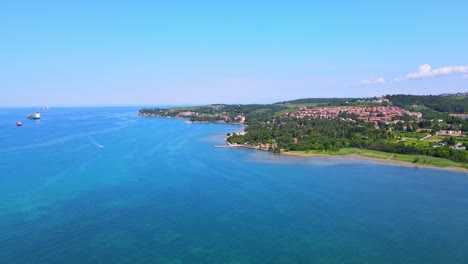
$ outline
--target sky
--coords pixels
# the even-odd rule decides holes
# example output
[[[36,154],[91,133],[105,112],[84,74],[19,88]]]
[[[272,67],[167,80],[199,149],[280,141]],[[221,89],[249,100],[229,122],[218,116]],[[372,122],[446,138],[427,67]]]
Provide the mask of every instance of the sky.
[[[171,105],[221,103],[269,103],[299,98],[322,97],[370,97],[388,94],[433,94],[468,91],[468,1],[398,1],[253,1],[177,1],[105,1],[39,1],[1,0],[0,5],[0,107],[25,106]]]

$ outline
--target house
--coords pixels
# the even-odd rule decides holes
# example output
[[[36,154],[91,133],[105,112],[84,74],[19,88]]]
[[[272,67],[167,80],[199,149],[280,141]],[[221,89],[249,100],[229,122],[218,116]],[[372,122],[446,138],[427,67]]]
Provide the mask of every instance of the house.
[[[466,147],[461,144],[463,143],[457,143],[456,145],[452,146],[449,147],[455,150],[466,150]]]
[[[449,114],[450,117],[455,117],[464,119],[468,119],[468,114]]]
[[[435,134],[438,135],[442,135],[459,136],[463,136],[463,132],[462,131],[452,130],[440,130]]]

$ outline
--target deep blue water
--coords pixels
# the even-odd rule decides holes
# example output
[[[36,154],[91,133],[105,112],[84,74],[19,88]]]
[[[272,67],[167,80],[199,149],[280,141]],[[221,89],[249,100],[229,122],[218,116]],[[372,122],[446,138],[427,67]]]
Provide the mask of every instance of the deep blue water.
[[[182,120],[137,117],[138,108],[59,108],[42,111],[43,119],[36,121],[25,119],[26,114],[36,109],[0,109],[0,263],[173,263],[228,263],[232,264],[261,263],[468,263],[468,174],[443,170],[402,167],[338,158],[297,158],[244,149],[214,149],[214,145],[221,145],[226,132],[240,131],[240,126],[200,124],[187,124]],[[14,126],[17,120],[23,120],[23,127]]]

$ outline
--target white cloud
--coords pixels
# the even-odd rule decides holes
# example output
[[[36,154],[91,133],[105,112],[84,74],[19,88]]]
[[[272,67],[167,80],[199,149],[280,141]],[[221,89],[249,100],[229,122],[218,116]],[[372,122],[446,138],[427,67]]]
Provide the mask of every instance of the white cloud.
[[[444,75],[447,75],[455,73],[468,73],[468,66],[451,66],[434,69],[428,64],[424,64],[424,65],[419,66],[419,71],[417,72],[410,73],[406,75],[406,79],[418,79],[427,78]]]
[[[384,78],[380,77],[375,80],[362,80],[361,79],[360,84],[364,85],[368,85],[381,84],[385,83],[385,82]]]
[[[468,79],[468,74],[466,74],[461,77],[467,79]]]

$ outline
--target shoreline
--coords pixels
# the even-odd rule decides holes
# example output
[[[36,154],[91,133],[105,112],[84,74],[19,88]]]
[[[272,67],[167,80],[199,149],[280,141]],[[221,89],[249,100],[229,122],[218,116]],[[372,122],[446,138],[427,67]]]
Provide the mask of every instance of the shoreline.
[[[178,116],[174,117],[170,116],[164,116],[153,114],[144,114],[138,113],[137,115],[141,117],[159,118],[176,119],[181,119],[186,120],[186,123],[189,124],[215,124],[232,125],[247,126],[243,123],[233,122],[217,121],[215,122],[207,121],[191,121],[189,117],[182,117]]]
[[[443,167],[429,164],[416,164],[404,161],[395,160],[379,158],[365,156],[357,154],[335,155],[337,154],[308,154],[302,153],[284,152],[279,153],[283,155],[295,157],[304,157],[311,158],[315,157],[328,158],[334,158],[341,159],[339,158],[349,159],[353,159],[363,161],[367,160],[387,165],[399,166],[403,166],[417,168],[423,168],[434,169],[447,170],[459,172],[468,173],[468,169],[460,167],[448,166]]]
[[[468,168],[459,167],[451,166],[439,166],[431,164],[426,164],[414,163],[405,161],[372,157],[370,157],[353,153],[347,154],[333,154],[311,153],[305,153],[283,152],[277,153],[277,154],[295,157],[305,157],[310,158],[315,157],[330,158],[334,158],[341,159],[339,158],[354,159],[364,161],[366,160],[388,165],[398,166],[402,166],[418,168],[439,169],[459,172],[468,173]],[[269,151],[267,150],[256,147],[244,145],[234,145],[228,142],[228,136],[224,140],[228,147],[242,147],[250,149],[264,151]],[[395,154],[389,153],[385,153],[393,156]]]
[[[345,154],[334,154],[312,153],[303,153],[285,152],[281,152],[277,154],[294,157],[304,157],[308,158],[319,157],[324,158],[347,159],[353,159],[363,161],[371,161],[387,165],[399,166],[403,166],[417,168],[421,168],[436,169],[453,171],[458,172],[468,173],[468,168],[459,167],[451,166],[439,166],[431,164],[427,164],[415,163],[405,161],[372,157],[361,155],[355,153]],[[143,117],[164,118],[185,119],[187,123],[214,124],[231,125],[235,125],[246,126],[245,124],[237,123],[216,122],[202,121],[190,121],[189,118],[179,117],[166,117],[154,115],[138,114],[138,115]],[[227,148],[245,148],[254,150],[267,151],[266,149],[262,149],[256,146],[250,146],[242,144],[236,145],[232,144],[227,141],[229,136],[224,138],[224,143]],[[385,154],[391,154],[390,152]]]

